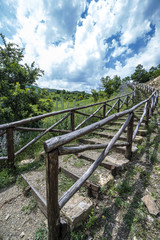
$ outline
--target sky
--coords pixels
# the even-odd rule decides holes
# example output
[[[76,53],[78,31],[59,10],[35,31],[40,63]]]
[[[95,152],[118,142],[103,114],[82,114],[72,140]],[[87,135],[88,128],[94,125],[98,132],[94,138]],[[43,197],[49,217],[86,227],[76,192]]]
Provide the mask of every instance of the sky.
[[[5,35],[7,42],[13,42],[25,48],[24,57],[24,62],[30,65],[35,60],[36,65],[45,71],[45,75],[37,81],[38,85],[45,88],[62,89],[70,91],[78,90],[90,92],[91,89],[98,89],[101,85],[101,78],[107,76],[113,77],[117,75],[123,78],[132,74],[138,64],[142,64],[148,71],[150,67],[160,65],[160,0],[61,0],[0,0],[0,33]]]

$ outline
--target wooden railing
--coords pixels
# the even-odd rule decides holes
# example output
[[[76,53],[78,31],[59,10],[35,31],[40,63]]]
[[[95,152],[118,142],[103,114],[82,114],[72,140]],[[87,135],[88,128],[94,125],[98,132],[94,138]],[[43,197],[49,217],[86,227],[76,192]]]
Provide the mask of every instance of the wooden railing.
[[[103,102],[92,104],[85,106],[77,107],[49,113],[29,118],[14,122],[4,124],[0,125],[0,137],[6,134],[7,146],[7,156],[0,156],[0,160],[6,160],[9,168],[15,168],[15,158],[34,143],[44,136],[47,132],[62,133],[68,133],[77,130],[93,117],[100,119],[106,118],[107,116],[113,112],[113,110],[119,112],[124,104],[128,107],[128,106],[131,101],[134,102],[135,96],[135,90],[131,93],[127,94],[111,99],[107,100]],[[14,131],[37,132],[42,132],[20,149],[17,151],[15,151],[14,136]],[[63,114],[67,114],[58,121],[55,120],[53,125],[47,128],[48,129],[42,128],[24,127],[24,125],[44,119],[53,116],[60,116]],[[59,125],[66,119],[70,117],[70,129],[54,129]],[[86,117],[82,122],[75,126],[75,115],[77,114]],[[82,112],[82,110],[91,109],[89,108],[99,107],[91,114],[87,114],[86,112]],[[103,109],[102,113],[98,115],[101,109]]]
[[[69,200],[80,188],[85,182],[93,173],[98,166],[100,165],[111,149],[115,146],[117,141],[121,135],[127,127],[127,142],[118,144],[122,146],[126,146],[125,155],[126,158],[131,159],[132,153],[132,144],[136,136],[141,123],[145,120],[145,124],[148,125],[149,118],[153,112],[158,100],[158,91],[145,85],[140,85],[137,87],[146,93],[151,93],[150,96],[143,101],[124,111],[119,112],[117,108],[117,113],[116,113],[88,126],[85,127],[70,133],[52,138],[44,142],[44,147],[46,154],[46,172],[47,180],[46,178],[47,185],[47,210],[49,233],[49,240],[54,240],[59,239],[60,223],[60,211],[62,208]],[[71,187],[59,200],[58,198],[58,157],[65,154],[78,153],[87,150],[94,150],[97,149],[103,149],[103,152],[99,156],[88,169]],[[126,116],[126,119],[124,123],[111,140],[108,144],[81,145],[77,146],[66,147],[64,145],[69,143],[83,136],[103,127],[107,124],[122,117],[122,116]],[[142,115],[134,131],[133,132],[134,118],[138,118],[135,113],[138,108],[144,106],[144,110]],[[124,104],[128,97],[126,96],[125,100],[121,101],[122,103],[120,107]],[[119,102],[121,100],[117,100],[111,108]]]
[[[15,157],[36,141],[49,132],[56,132],[67,133],[63,135],[54,137],[44,142],[44,147],[46,154],[46,178],[47,198],[47,202],[27,180],[22,173],[22,176],[30,186],[36,198],[41,209],[48,219],[49,236],[48,237],[49,240],[55,240],[59,239],[60,233],[60,211],[62,208],[87,180],[104,159],[112,148],[117,145],[126,147],[125,154],[126,158],[131,159],[132,153],[132,144],[136,136],[141,123],[145,120],[145,124],[147,125],[150,117],[153,112],[158,101],[158,91],[151,87],[142,85],[138,85],[137,88],[141,89],[142,93],[150,95],[145,100],[135,105],[135,87],[131,94],[127,94],[116,98],[99,103],[92,104],[87,106],[80,107],[49,113],[15,122],[0,125],[0,136],[7,135],[7,143],[8,155],[6,156],[0,157],[1,160],[6,160],[8,163],[8,167],[14,167],[15,163]],[[58,174],[59,170],[58,165],[58,156],[68,154],[82,152],[86,150],[92,150],[94,149],[103,149],[103,151],[94,163],[89,168],[73,185],[59,200],[58,197]],[[64,146],[67,144],[83,136],[103,127],[107,124],[123,116],[127,117],[124,123],[108,144],[81,145],[77,146]],[[14,130],[33,131],[43,132],[16,152],[14,150]],[[56,116],[65,113],[67,114],[47,129],[38,128],[20,127],[22,125],[52,116]],[[68,117],[70,117],[70,130],[58,129],[53,129]],[[75,125],[75,114],[81,114],[81,115],[88,117],[76,126]],[[116,143],[119,138],[127,127],[127,141],[122,143]],[[92,114],[88,114],[80,111],[80,110],[90,108],[95,106],[99,107]],[[96,117],[99,121],[79,129],[84,124],[93,117]],[[140,120],[135,111],[144,105],[144,110]],[[134,105],[128,109],[123,111],[120,111],[125,104],[128,108],[131,101]],[[134,119],[138,119],[138,123],[135,129],[133,127],[134,123]],[[101,115],[97,115],[98,111],[103,110]],[[113,109],[115,113],[111,115]]]

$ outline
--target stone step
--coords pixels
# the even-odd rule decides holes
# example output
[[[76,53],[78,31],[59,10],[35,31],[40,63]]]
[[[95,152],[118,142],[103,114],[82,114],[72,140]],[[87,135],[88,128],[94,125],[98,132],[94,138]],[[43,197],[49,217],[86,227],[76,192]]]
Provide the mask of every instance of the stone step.
[[[107,131],[102,131],[104,132],[94,132],[93,134],[97,136],[111,139],[114,137],[114,133],[107,133]],[[134,141],[135,142],[142,143],[143,139],[143,138],[144,137],[140,136],[137,135]],[[124,134],[120,136],[119,139],[119,140],[126,141],[127,141],[127,136],[125,136]]]
[[[111,127],[102,127],[101,130],[107,131],[116,132],[120,129],[116,128],[113,128],[113,126],[109,126]],[[145,136],[147,131],[148,130],[142,129],[144,130],[140,129],[139,128],[138,133],[140,136]],[[127,129],[125,129],[124,132],[125,134],[127,131]]]
[[[101,137],[112,139],[114,135],[114,134],[109,133],[105,132],[101,133],[103,132],[94,132],[93,134],[98,136]],[[126,141],[127,138],[124,136],[120,136],[119,139],[120,140]]]
[[[85,159],[84,159],[72,154],[70,154],[66,156],[60,156],[59,161],[59,166],[68,171],[73,175],[75,175],[79,177],[79,178],[87,171],[91,164],[91,162],[90,162]],[[95,186],[95,191],[98,191],[98,188],[104,186],[104,184],[107,184],[111,176],[111,171],[110,171],[103,167],[98,167],[94,172],[91,177],[88,178],[88,183],[92,183],[97,186]],[[93,151],[89,151],[91,155],[91,153]],[[72,177],[71,174],[70,176]],[[99,154],[100,156],[100,153]],[[113,176],[112,177],[113,179]],[[94,189],[94,186],[93,187]]]
[[[77,227],[87,218],[88,218],[90,211],[93,206],[93,202],[89,199],[91,198],[85,197],[83,196],[78,193],[75,193],[72,198],[68,201],[62,209],[61,211],[64,216],[68,219],[72,230],[76,227]]]
[[[100,144],[104,143],[108,144],[110,142],[105,140],[107,139],[103,138],[100,138],[96,139],[98,138],[86,139],[81,139],[83,138],[79,139],[80,142],[86,144]],[[113,151],[117,151],[116,152],[125,154],[126,147],[116,146],[117,147],[113,147]],[[134,143],[132,147],[132,152],[136,152],[137,150],[137,148]],[[117,143],[119,143],[118,140]]]
[[[114,176],[119,173],[119,172],[125,168],[125,167],[129,162],[129,160],[128,160],[122,156],[119,155],[118,157],[117,155],[118,159],[116,157],[106,156],[106,157],[101,164],[104,167],[111,170],[112,175]],[[100,153],[96,151],[92,151],[92,153],[88,151],[84,151],[86,152],[80,153],[79,152],[78,157],[93,162],[99,157]]]
[[[107,125],[112,125],[110,126],[115,125],[117,126],[118,124],[120,126],[124,124],[124,122],[122,121],[115,121],[117,122],[112,122]],[[134,124],[132,125],[137,126],[138,121],[134,121]],[[143,126],[144,128],[145,124],[144,121],[143,123],[142,121],[141,126]]]

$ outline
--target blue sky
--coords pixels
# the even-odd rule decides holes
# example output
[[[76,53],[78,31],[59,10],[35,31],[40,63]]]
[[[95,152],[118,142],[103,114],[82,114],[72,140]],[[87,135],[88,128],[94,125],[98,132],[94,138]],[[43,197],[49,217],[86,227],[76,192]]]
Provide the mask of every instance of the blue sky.
[[[82,0],[80,1],[74,0],[0,0],[0,32],[6,36],[7,41],[16,43],[21,47],[25,47],[25,53],[24,62],[31,64],[34,60],[38,66],[45,71],[45,75],[37,82],[40,87],[44,87],[60,89],[89,91],[93,88],[97,90],[100,85],[100,79],[108,74],[111,77],[118,75],[122,78],[132,74],[138,64],[142,64],[148,71],[151,66],[157,66],[160,62],[160,0]]]

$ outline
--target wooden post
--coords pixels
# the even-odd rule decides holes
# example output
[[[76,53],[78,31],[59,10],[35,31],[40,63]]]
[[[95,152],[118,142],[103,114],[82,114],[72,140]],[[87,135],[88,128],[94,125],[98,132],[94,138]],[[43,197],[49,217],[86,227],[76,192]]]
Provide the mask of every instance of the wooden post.
[[[134,104],[135,100],[135,90],[132,94],[132,104]]]
[[[106,104],[104,104],[103,107],[103,118],[105,118],[106,112]]]
[[[75,129],[75,124],[74,111],[71,111],[71,130],[74,131]]]
[[[134,114],[133,114],[131,119],[128,125],[127,134],[127,141],[129,144],[130,145],[126,146],[125,157],[130,160],[131,160],[132,154],[132,144],[133,132],[134,118]]]
[[[60,214],[58,200],[58,149],[55,149],[54,151],[47,153],[46,162],[46,180],[47,200],[47,206],[48,226],[48,231],[49,229],[48,236],[48,240],[57,240],[59,239],[60,219]]]
[[[149,100],[147,103],[146,116],[146,118],[145,125],[148,126],[149,118]]]
[[[7,131],[7,148],[8,156],[8,160],[7,164],[8,168],[12,168],[13,170],[14,166],[14,157],[15,159],[14,150],[14,128],[8,128]]]
[[[117,112],[119,112],[120,108],[120,98],[118,99],[117,108]]]
[[[127,109],[128,107],[128,99],[129,97],[127,95],[126,103]]]

